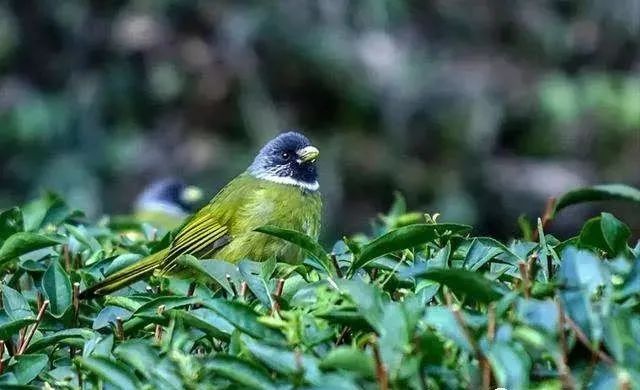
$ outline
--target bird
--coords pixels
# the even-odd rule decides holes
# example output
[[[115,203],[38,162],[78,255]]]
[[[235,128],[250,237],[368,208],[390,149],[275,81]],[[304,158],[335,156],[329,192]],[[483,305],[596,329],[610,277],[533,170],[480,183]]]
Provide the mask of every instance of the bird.
[[[304,253],[302,249],[279,238],[255,231],[262,226],[270,225],[303,233],[317,240],[320,232],[322,209],[322,200],[317,170],[317,162],[320,152],[306,136],[291,130],[277,136],[260,149],[255,158],[245,171],[233,179],[216,194],[212,200],[189,218],[176,232],[168,246],[125,268],[112,274],[81,292],[80,297],[84,299],[109,294],[150,275],[165,276],[184,273],[179,260],[181,256],[188,254],[200,259],[215,259],[235,263],[245,259],[264,261],[274,258],[278,261],[296,264],[304,260]]]
[[[186,185],[184,181],[175,177],[167,177],[153,182],[148,186],[144,190],[137,198],[134,204],[134,216],[136,221],[147,223],[164,231],[172,230],[180,226],[184,221],[194,210],[194,206],[199,203],[203,196],[203,192],[200,188],[190,185]]]

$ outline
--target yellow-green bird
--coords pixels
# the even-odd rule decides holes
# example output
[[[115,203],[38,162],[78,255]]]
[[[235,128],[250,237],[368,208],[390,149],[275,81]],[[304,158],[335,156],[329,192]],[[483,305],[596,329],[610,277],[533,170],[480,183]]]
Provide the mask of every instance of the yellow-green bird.
[[[154,273],[164,275],[176,273],[179,269],[178,259],[181,255],[189,254],[201,259],[214,258],[234,263],[244,259],[259,261],[275,258],[280,261],[295,263],[303,261],[303,251],[294,245],[272,236],[254,231],[259,227],[271,225],[304,233],[316,239],[319,235],[322,205],[316,163],[320,152],[306,137],[296,132],[286,132],[270,141],[261,149],[248,169],[230,182],[205,206],[197,212],[179,229],[168,247],[145,258],[140,261],[113,274],[82,292],[80,297],[85,298],[110,293]]]

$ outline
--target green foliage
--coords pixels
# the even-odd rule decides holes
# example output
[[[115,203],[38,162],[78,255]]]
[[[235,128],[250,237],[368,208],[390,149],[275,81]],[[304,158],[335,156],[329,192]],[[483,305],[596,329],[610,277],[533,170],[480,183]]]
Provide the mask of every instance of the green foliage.
[[[542,224],[538,225],[539,240],[516,239],[506,244],[489,237],[474,237],[469,226],[436,222],[436,218],[407,212],[401,199],[374,227],[374,234],[342,239],[328,251],[305,235],[268,226],[259,230],[297,244],[310,256],[303,265],[281,264],[272,259],[251,259],[235,264],[183,256],[180,261],[197,272],[200,283],[192,291],[189,279],[153,277],[125,288],[111,296],[80,302],[74,298],[74,282],[85,288],[103,276],[153,251],[164,238],[146,239],[145,226],[127,226],[141,234],[124,234],[105,220],[92,224],[73,213],[57,198],[49,195],[28,207],[31,211],[15,208],[0,213],[4,271],[0,317],[0,338],[5,346],[0,387],[30,386],[75,389],[81,388],[264,389],[289,388],[371,389],[378,388],[477,388],[487,385],[511,389],[616,386],[640,382],[640,246],[630,247],[631,230],[612,214],[604,213],[587,221],[575,237],[564,242],[544,232]],[[561,206],[594,199],[592,190],[578,190],[564,197]],[[43,299],[48,301],[45,311],[40,309]]]

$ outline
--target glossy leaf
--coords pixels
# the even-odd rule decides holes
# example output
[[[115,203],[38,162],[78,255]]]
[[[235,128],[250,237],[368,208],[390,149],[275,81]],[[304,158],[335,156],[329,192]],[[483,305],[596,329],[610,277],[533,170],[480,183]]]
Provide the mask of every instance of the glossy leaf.
[[[258,314],[248,306],[238,301],[229,301],[222,299],[213,299],[204,302],[205,306],[213,310],[237,328],[246,333],[254,337],[266,340],[270,340],[276,342],[281,342],[284,338],[279,332],[261,323],[258,319]]]
[[[27,384],[37,377],[47,366],[49,361],[47,355],[41,354],[24,354],[15,357],[16,362],[12,369],[13,372],[19,384]]]
[[[90,357],[77,358],[77,363],[81,368],[91,372],[118,389],[124,390],[140,388],[140,384],[137,378],[127,365],[120,362],[116,362],[104,357],[98,356],[94,356]]]
[[[390,253],[414,247],[432,242],[440,236],[448,232],[453,234],[466,232],[471,229],[469,226],[456,224],[417,224],[406,226],[393,230],[369,243],[362,248],[359,255],[350,268],[351,272],[362,267],[372,260]]]
[[[302,233],[296,231],[284,229],[274,226],[264,226],[256,229],[256,231],[277,237],[294,244],[303,249],[310,255],[312,259],[316,261],[320,267],[326,271],[329,275],[333,276],[337,275],[333,265],[329,259],[329,255],[325,251],[317,242],[310,237]]]
[[[58,261],[52,261],[49,267],[44,273],[42,281],[42,287],[45,295],[50,302],[50,306],[49,307],[52,314],[59,317],[64,314],[67,309],[71,306],[72,300],[72,286],[68,275],[64,270]]]
[[[609,184],[605,185],[597,185],[592,187],[588,187],[575,190],[569,192],[560,197],[555,208],[555,213],[571,205],[587,202],[610,200],[625,200],[640,203],[640,190],[623,184]]]
[[[3,303],[5,311],[11,320],[30,319],[35,317],[25,297],[17,291],[5,285],[6,286],[2,286]]]
[[[500,285],[486,278],[481,274],[462,269],[433,269],[417,275],[417,277],[435,281],[448,287],[457,295],[462,296],[472,301],[485,302],[489,302],[497,300],[503,295]]]
[[[25,352],[31,353],[38,352],[48,347],[59,345],[65,340],[69,340],[73,339],[78,340],[89,340],[96,334],[92,331],[84,328],[78,328],[76,329],[66,329],[44,336],[30,343]]]
[[[12,235],[6,239],[0,248],[0,267],[1,267],[20,256],[36,250],[53,246],[60,243],[58,240],[50,237],[34,233],[23,232],[19,232]]]
[[[333,349],[325,356],[320,364],[320,368],[324,370],[328,370],[332,369],[337,370],[341,370],[367,378],[373,378],[375,375],[375,363],[373,357],[363,351],[353,347],[343,346],[336,347],[338,348]]]
[[[0,214],[0,245],[9,237],[14,234],[20,232],[24,230],[23,216],[21,211],[18,207],[14,207],[9,209],[1,211]]]
[[[252,364],[248,362],[232,356],[218,355],[213,358],[208,359],[205,363],[205,368],[220,376],[227,378],[237,384],[246,388],[270,390],[277,388],[268,374],[260,367]]]

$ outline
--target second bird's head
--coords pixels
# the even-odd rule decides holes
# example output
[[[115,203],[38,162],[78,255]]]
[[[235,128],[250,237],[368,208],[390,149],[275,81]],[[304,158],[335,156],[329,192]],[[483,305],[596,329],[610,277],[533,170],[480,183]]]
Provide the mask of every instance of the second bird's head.
[[[282,184],[298,186],[309,191],[317,191],[319,187],[316,163],[320,151],[310,143],[308,138],[296,132],[288,132],[280,135],[267,143],[260,151],[248,169],[249,174],[257,178]]]

